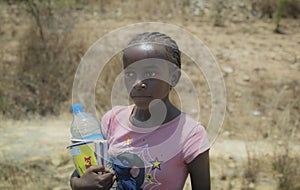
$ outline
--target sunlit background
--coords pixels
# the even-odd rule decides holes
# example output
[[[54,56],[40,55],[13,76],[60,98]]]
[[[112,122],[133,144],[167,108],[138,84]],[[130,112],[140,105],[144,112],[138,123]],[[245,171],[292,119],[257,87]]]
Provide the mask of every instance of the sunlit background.
[[[120,27],[140,22],[151,21],[165,22],[179,26],[197,36],[211,50],[220,66],[226,84],[227,102],[226,116],[221,133],[211,149],[211,177],[212,189],[284,189],[300,189],[299,177],[300,153],[300,40],[300,0],[170,0],[111,1],[99,0],[39,0],[0,0],[0,7],[0,169],[0,189],[46,189],[61,190],[70,189],[69,178],[74,168],[69,152],[65,148],[70,142],[69,128],[72,120],[71,107],[72,84],[76,70],[81,58],[91,45],[102,36]],[[96,96],[96,106],[100,116],[111,108],[110,91],[116,77],[121,71],[120,57],[116,56],[104,69],[95,90]],[[210,92],[203,74],[195,69],[189,57],[183,57],[183,68],[194,84],[200,99],[199,108],[201,112],[200,118],[205,127],[211,110]],[[173,101],[178,104],[178,98],[173,91]],[[188,179],[185,189],[191,189]]]

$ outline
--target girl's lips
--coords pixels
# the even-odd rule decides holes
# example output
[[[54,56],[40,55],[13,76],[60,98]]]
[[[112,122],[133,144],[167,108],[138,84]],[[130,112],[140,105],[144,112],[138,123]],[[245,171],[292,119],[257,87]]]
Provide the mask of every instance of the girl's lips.
[[[131,93],[130,96],[132,98],[151,98],[152,96],[140,93],[141,94],[137,93]]]
[[[133,96],[130,98],[136,102],[148,102],[153,98],[150,96]]]
[[[133,98],[146,97],[150,97],[152,96],[142,95],[136,95],[131,97],[133,97]]]
[[[135,95],[131,97],[135,98],[146,97],[150,97],[152,96],[142,95]]]

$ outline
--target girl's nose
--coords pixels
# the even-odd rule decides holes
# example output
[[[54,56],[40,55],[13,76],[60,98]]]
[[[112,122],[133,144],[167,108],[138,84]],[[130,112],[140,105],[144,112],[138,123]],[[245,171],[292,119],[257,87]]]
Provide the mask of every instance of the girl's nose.
[[[138,90],[145,89],[147,88],[147,84],[144,82],[140,80],[136,82],[134,86],[134,88]]]

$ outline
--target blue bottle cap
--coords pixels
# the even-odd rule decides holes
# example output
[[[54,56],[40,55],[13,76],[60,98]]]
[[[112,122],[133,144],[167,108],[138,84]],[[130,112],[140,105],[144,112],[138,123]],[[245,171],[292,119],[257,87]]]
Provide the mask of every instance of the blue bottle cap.
[[[72,107],[72,112],[75,113],[82,112],[83,111],[83,107],[82,104],[73,104]]]

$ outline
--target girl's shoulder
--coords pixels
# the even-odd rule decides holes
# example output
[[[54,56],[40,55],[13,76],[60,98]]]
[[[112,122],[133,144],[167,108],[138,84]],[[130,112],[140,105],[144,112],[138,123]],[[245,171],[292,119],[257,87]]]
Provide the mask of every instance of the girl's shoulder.
[[[202,126],[202,123],[194,118],[188,114],[184,112],[182,112],[180,116],[183,121],[184,121],[184,125],[191,126]]]
[[[117,106],[112,107],[112,109],[107,112],[103,115],[103,118],[110,118],[110,119],[120,115],[126,115],[130,114],[133,108],[133,106],[132,105],[126,106],[117,105]]]

